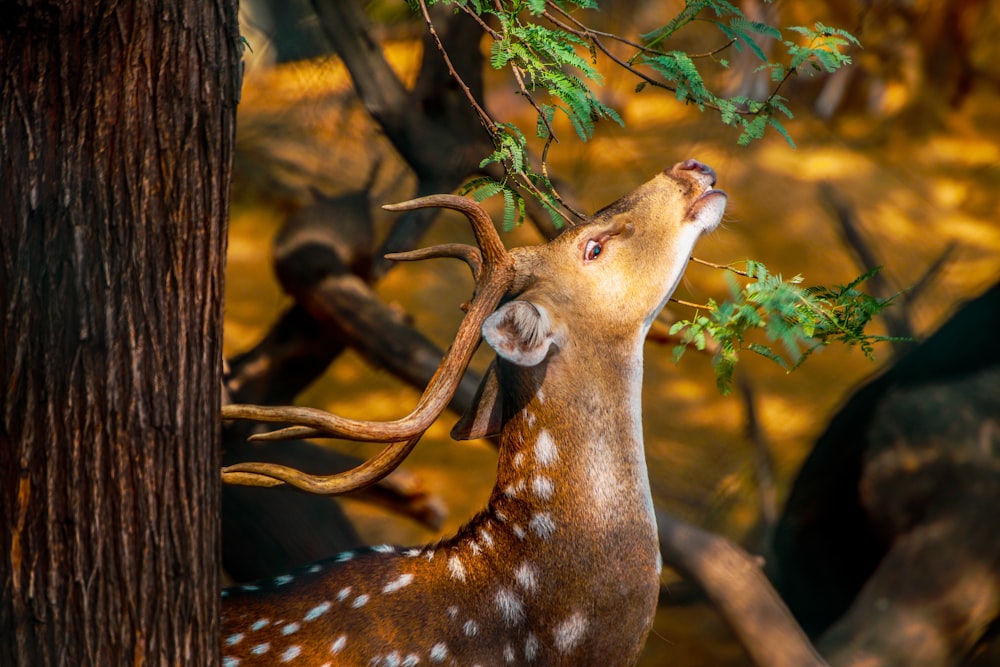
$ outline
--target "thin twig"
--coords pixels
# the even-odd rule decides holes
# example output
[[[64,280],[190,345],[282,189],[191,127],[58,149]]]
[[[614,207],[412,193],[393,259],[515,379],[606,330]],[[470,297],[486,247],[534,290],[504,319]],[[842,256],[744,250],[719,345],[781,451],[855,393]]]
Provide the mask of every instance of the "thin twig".
[[[567,19],[575,24],[587,35],[591,35],[611,39],[636,49],[641,52],[656,55],[668,55],[666,52],[660,51],[630,40],[623,36],[594,29],[587,26],[577,19],[556,3],[551,0],[547,0],[546,4],[551,8],[557,11]],[[547,10],[543,15],[555,24],[560,25],[550,17]],[[584,36],[577,33],[573,32],[579,36]]]
[[[452,77],[461,87],[481,122],[490,134],[495,137],[500,131],[496,123],[492,118],[480,105],[472,94],[470,89],[455,69],[437,33],[427,7],[426,0],[420,0],[420,6],[427,27]],[[517,68],[512,68],[524,94],[542,118],[549,132],[550,139],[546,144],[546,151],[552,139],[556,139],[553,130],[525,86],[521,74]],[[523,187],[541,199],[546,196],[524,173],[516,173],[520,178]],[[551,194],[561,205],[579,218],[587,217],[570,207],[558,194],[552,187]],[[480,20],[480,24],[495,40],[501,36]],[[562,211],[554,209],[570,225],[576,224]],[[546,169],[543,161],[543,174]],[[497,5],[498,11],[503,9]]]
[[[544,124],[547,132],[550,139],[559,144],[559,141],[555,134],[548,118],[543,112],[525,85],[522,70],[517,66],[511,63],[511,68],[520,89],[521,93],[529,102],[534,108]]]
[[[536,196],[539,200],[544,202],[547,197],[546,193],[544,193],[528,178],[526,174],[518,174],[519,179],[523,187]],[[562,206],[581,219],[587,217],[575,210],[564,202],[550,183],[550,193]],[[550,207],[555,211],[571,226],[575,226],[576,222],[572,220],[562,211],[557,208]]]
[[[655,79],[636,69],[613,53],[604,44],[589,28],[575,29],[552,16],[548,11],[542,15],[555,25],[566,31],[592,43],[609,58],[618,65],[649,84],[676,93],[676,88]],[[706,104],[710,108],[716,109],[716,107]]]
[[[730,48],[738,41],[734,38],[730,40],[730,41],[719,47],[710,51],[698,54],[688,54],[688,57],[692,59],[701,58],[709,58]]]
[[[705,304],[701,304],[690,302],[680,299],[671,296],[669,300],[678,304],[701,310],[708,310],[711,308]]]
[[[736,268],[731,265],[723,265],[712,263],[692,256],[688,259],[690,261],[704,265],[713,268],[727,270],[750,279],[751,276],[746,272]]]
[[[425,0],[420,0],[420,7],[429,32],[442,56],[450,75],[459,84],[484,127],[491,135],[495,135],[497,131],[496,124],[486,111],[481,107],[468,86],[455,69],[447,52],[436,31]]]
[[[633,66],[632,62],[639,53],[628,61],[624,61],[609,50],[599,38],[603,36],[630,45],[644,53],[656,55],[669,55],[669,54],[635,43],[615,35],[591,29],[550,0],[547,1],[547,6],[559,12],[579,28],[574,28],[553,16],[549,10],[541,14],[556,26],[587,41],[591,42],[615,63],[650,85],[676,93],[676,88],[643,73]],[[756,109],[746,108],[736,110],[738,114],[746,116],[758,116],[774,100],[781,88],[792,75],[797,72],[797,68],[789,68],[764,100],[755,104]],[[732,46],[735,40],[730,42],[712,51],[702,54],[698,54],[688,57],[705,57],[712,56]],[[698,104],[715,111],[722,111],[717,105],[701,100]],[[814,43],[815,39],[810,42],[809,47]]]
[[[465,3],[458,3],[459,8],[479,24],[485,32],[486,32],[495,40],[501,39],[501,35],[490,27],[485,21]]]

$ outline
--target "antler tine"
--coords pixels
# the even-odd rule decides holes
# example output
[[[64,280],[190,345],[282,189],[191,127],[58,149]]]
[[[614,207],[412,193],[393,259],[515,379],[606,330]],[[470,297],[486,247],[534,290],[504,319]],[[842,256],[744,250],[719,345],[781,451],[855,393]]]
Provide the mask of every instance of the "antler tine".
[[[494,311],[515,278],[514,260],[502,245],[489,217],[478,204],[462,197],[439,195],[393,205],[395,211],[432,206],[443,206],[461,211],[470,219],[482,248],[482,252],[467,246],[468,250],[432,248],[430,256],[458,256],[466,260],[478,275],[476,293],[450,347],[413,411],[402,419],[386,422],[376,422],[347,419],[315,408],[287,406],[226,405],[222,409],[222,418],[227,419],[243,418],[264,422],[283,422],[295,425],[273,432],[251,436],[256,440],[273,440],[297,437],[336,437],[360,441],[392,443],[373,459],[350,471],[330,476],[311,476],[294,469],[265,463],[244,463],[227,467],[223,472],[224,482],[254,485],[273,485],[275,480],[318,493],[341,493],[364,486],[378,480],[399,465],[429,426],[444,410],[458,386],[479,341],[482,322]],[[483,261],[478,271],[476,266],[481,256]]]
[[[425,259],[449,257],[463,260],[470,268],[476,281],[480,279],[483,263],[482,254],[479,249],[466,244],[450,243],[437,245],[406,252],[390,253],[383,256],[387,259],[397,261],[416,261]]]
[[[466,215],[470,222],[487,265],[499,265],[509,260],[509,255],[498,234],[491,217],[479,203],[472,199],[456,195],[438,194],[418,198],[394,204],[382,205],[383,209],[389,211],[404,211],[430,207],[440,207],[459,211]]]
[[[316,408],[293,406],[267,406],[236,404],[222,406],[223,419],[244,419],[272,423],[290,423],[296,425],[280,430],[251,436],[252,440],[266,441],[308,437],[330,437],[367,442],[399,442],[424,431],[443,411],[456,389],[478,343],[482,322],[493,312],[506,290],[511,277],[495,280],[487,280],[472,301],[453,342],[413,411],[404,418],[383,422],[348,419]],[[513,275],[512,265],[509,274]]]
[[[253,462],[235,464],[223,468],[222,477],[224,482],[253,486],[273,486],[282,482],[311,493],[323,495],[339,495],[360,489],[377,482],[396,469],[409,454],[420,439],[422,433],[404,442],[393,443],[384,448],[379,454],[350,470],[344,472],[325,476],[308,474],[296,469],[276,464]]]

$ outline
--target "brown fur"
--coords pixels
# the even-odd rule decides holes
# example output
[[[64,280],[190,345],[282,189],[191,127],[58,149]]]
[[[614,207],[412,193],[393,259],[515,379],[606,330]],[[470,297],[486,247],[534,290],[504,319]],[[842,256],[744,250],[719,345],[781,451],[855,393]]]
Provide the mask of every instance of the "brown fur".
[[[697,236],[720,221],[725,200],[723,193],[710,190],[715,175],[701,164],[689,160],[670,169],[544,246],[513,250],[519,277],[507,301],[483,324],[484,337],[499,353],[484,380],[475,409],[457,424],[455,437],[475,437],[500,431],[501,445],[497,482],[487,507],[449,540],[410,550],[370,550],[342,556],[250,589],[240,586],[225,593],[223,655],[239,664],[346,665],[629,665],[636,661],[652,622],[658,591],[659,554],[643,450],[640,408],[643,340],[650,324],[679,280]],[[589,240],[603,244],[595,260],[585,258]]]

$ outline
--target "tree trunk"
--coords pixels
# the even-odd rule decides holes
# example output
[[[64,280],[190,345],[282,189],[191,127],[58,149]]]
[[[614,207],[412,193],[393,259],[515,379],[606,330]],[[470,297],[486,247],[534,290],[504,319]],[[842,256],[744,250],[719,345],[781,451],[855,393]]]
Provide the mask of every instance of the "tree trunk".
[[[219,438],[222,290],[229,186],[239,79],[239,36],[235,1],[101,2],[0,2],[0,665],[218,664]]]

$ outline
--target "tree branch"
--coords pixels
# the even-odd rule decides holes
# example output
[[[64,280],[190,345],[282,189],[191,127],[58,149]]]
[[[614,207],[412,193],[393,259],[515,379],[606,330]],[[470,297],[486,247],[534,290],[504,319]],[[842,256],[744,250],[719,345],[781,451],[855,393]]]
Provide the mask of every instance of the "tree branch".
[[[755,664],[761,667],[827,667],[827,663],[821,658],[761,570],[757,560],[727,539],[697,528],[658,510],[656,516],[659,533],[660,547],[664,562],[688,580],[698,584],[738,637]]]

